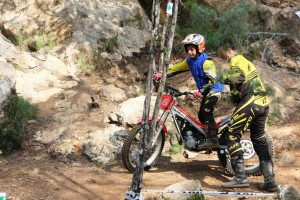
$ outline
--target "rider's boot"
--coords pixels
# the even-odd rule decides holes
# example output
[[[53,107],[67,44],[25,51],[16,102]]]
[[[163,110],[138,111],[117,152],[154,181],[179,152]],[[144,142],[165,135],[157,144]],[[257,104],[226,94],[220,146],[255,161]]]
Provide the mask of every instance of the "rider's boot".
[[[278,187],[275,181],[274,177],[275,175],[273,169],[273,162],[270,160],[266,160],[268,161],[260,161],[260,168],[262,173],[264,177],[264,183],[259,186],[258,188],[262,190],[270,192],[274,192],[278,190]]]
[[[212,148],[210,149],[219,148],[218,138],[217,135],[217,131],[218,131],[216,127],[216,125],[210,125],[212,126],[208,126],[207,135],[207,142],[204,143],[199,145],[199,149],[205,149]]]
[[[247,179],[247,176],[245,172],[244,165],[244,159],[242,158],[231,159],[232,166],[235,173],[235,177],[230,181],[222,184],[221,187],[228,188],[238,188],[249,187],[249,183]]]

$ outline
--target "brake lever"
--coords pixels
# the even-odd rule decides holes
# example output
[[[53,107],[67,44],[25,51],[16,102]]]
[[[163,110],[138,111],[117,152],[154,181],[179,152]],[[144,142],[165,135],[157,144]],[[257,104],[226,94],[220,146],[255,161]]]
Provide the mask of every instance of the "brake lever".
[[[194,93],[188,92],[184,92],[181,94],[185,96],[185,99],[189,100],[193,100],[194,99],[193,94]]]

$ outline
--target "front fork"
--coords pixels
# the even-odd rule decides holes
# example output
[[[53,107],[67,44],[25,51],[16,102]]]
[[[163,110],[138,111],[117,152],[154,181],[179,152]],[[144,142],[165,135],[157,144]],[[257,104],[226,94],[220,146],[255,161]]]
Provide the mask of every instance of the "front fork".
[[[147,146],[150,148],[153,148],[156,143],[157,140],[159,135],[163,129],[166,121],[170,113],[170,110],[165,110],[161,116],[161,117],[157,122],[156,127],[158,127],[154,129],[154,133],[152,137],[151,137],[149,141],[150,141]]]

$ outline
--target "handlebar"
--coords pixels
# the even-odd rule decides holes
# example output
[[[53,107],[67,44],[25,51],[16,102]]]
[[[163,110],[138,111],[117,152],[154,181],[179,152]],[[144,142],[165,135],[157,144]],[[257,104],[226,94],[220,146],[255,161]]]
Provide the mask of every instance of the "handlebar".
[[[165,86],[165,89],[166,93],[167,93],[176,97],[182,96],[193,95],[193,93],[185,91],[186,92],[181,92],[178,90],[170,86]]]

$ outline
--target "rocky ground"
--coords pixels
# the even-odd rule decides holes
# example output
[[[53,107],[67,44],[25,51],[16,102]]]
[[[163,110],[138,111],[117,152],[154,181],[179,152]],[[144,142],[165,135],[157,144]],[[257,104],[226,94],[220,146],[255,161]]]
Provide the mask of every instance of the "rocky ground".
[[[147,24],[140,16],[141,7],[137,7],[129,1],[97,1],[98,3],[83,1],[56,1],[45,3],[37,0],[25,1],[7,1],[0,2],[2,14],[0,22],[1,31],[7,38],[1,35],[0,46],[0,67],[7,66],[7,68],[1,68],[0,72],[7,71],[4,75],[11,77],[11,84],[8,88],[15,84],[18,92],[33,103],[38,102],[40,107],[39,120],[31,122],[31,131],[35,137],[24,145],[24,150],[5,158],[0,157],[0,192],[6,192],[8,200],[57,199],[65,200],[74,199],[124,199],[132,180],[132,174],[126,171],[119,160],[112,164],[97,164],[97,157],[102,162],[113,158],[117,147],[105,148],[111,144],[108,137],[113,131],[106,129],[108,115],[122,102],[141,93],[144,83],[140,81],[144,72],[145,58],[136,54],[145,44],[149,35],[146,29]],[[275,166],[276,181],[280,184],[295,187],[299,192],[300,169],[299,152],[300,90],[298,49],[295,40],[283,39],[280,45],[267,42],[263,57],[267,58],[269,66],[259,61],[255,62],[265,81],[274,88],[278,103],[271,106],[273,114],[279,111],[284,118],[266,128],[273,137],[276,149]],[[196,158],[187,160],[180,154],[172,155],[166,150],[154,169],[144,173],[143,189],[163,189],[172,184],[187,180],[199,180],[204,190],[224,191],[219,185],[230,178],[224,172],[215,154],[200,154]],[[89,72],[82,71],[90,76],[79,77],[75,76],[77,69],[84,67],[77,64],[86,56],[85,52],[99,45],[103,47],[107,44],[116,42],[115,38],[118,43],[118,48],[114,48],[112,53],[104,52],[103,57],[122,62],[134,53],[132,65],[130,61],[122,67],[111,66],[109,73],[101,71],[101,80]],[[14,39],[12,32],[30,32],[33,37],[40,30],[47,29],[51,27],[50,33],[56,33],[58,41],[69,41],[68,45],[53,50],[56,56],[46,54],[47,48],[37,53],[23,52],[8,40]],[[282,22],[295,36],[299,31],[297,27],[298,21],[292,25],[291,16],[297,9],[298,1],[286,1],[282,7],[287,9],[280,11],[278,1],[265,0],[259,11],[264,16],[269,16],[265,21],[268,28],[275,30],[275,22]],[[170,80],[178,87],[183,85],[190,89],[195,86],[191,77],[182,76]],[[250,188],[235,191],[257,192],[255,185],[264,179],[260,177],[249,177],[251,184]],[[225,7],[231,7],[234,1],[207,1],[209,5],[226,3]],[[218,117],[231,112],[229,108],[218,108]],[[148,199],[159,199],[159,194],[142,193]],[[190,103],[190,111],[194,114],[200,104]],[[94,164],[80,155],[89,153],[89,159],[96,158]],[[100,98],[95,104],[91,101],[94,94]],[[82,147],[91,144],[88,152],[84,152]],[[5,100],[5,95],[0,95],[0,103]],[[219,198],[206,195],[206,199],[219,199]],[[285,57],[281,52],[282,48],[289,55]],[[289,56],[297,57],[294,62]],[[99,32],[103,33],[99,42]],[[127,7],[124,2],[131,4]],[[215,61],[220,65],[226,64]],[[81,45],[86,41],[88,45]],[[238,199],[229,197],[224,199]],[[45,20],[42,24],[39,19]],[[100,7],[102,12],[98,12]]]
[[[79,158],[61,161],[50,156],[48,153],[48,145],[40,145],[39,148],[32,145],[28,145],[25,150],[8,157],[0,159],[0,192],[6,192],[8,200],[18,200],[59,199],[63,200],[80,199],[98,200],[119,199],[124,199],[129,186],[131,185],[133,174],[129,173],[123,166],[121,161],[108,165],[94,164],[83,158]],[[182,181],[191,180],[199,180],[203,190],[214,191],[231,191],[254,192],[261,192],[256,189],[256,184],[263,182],[263,177],[248,177],[251,184],[250,188],[238,190],[225,190],[220,187],[221,183],[230,179],[225,173],[218,160],[216,154],[199,154],[196,158],[190,159],[185,159],[181,153],[171,156],[167,150],[159,160],[154,168],[144,173],[143,182],[143,190],[150,189],[161,190],[168,186]],[[292,186],[300,192],[299,179],[300,181],[300,148],[298,140],[300,129],[299,121],[300,117],[299,109],[288,116],[275,125],[267,127],[268,132],[273,136],[276,149],[275,167],[276,181],[280,184],[287,186]],[[147,193],[143,192],[144,199],[159,199],[160,194],[156,193]],[[50,102],[48,102],[49,109],[44,109],[44,112],[51,112]],[[211,196],[206,196],[205,199],[216,199],[219,197]],[[236,197],[221,197],[224,199],[239,199]],[[108,113],[110,105],[108,104],[104,111]],[[39,113],[45,118],[47,113]],[[49,126],[49,121],[45,120],[43,122]],[[99,123],[96,119],[93,123]],[[175,80],[180,82],[180,78]]]
[[[64,200],[79,199],[99,200],[118,199],[124,199],[132,180],[133,175],[124,168],[120,160],[113,164],[104,165],[92,163],[81,156],[59,159],[48,152],[51,144],[38,143],[36,139],[28,143],[23,151],[0,160],[0,192],[6,192],[8,200],[33,200],[43,199],[47,200],[58,199]],[[263,181],[263,177],[249,177],[250,188],[239,190],[225,190],[220,187],[221,183],[230,179],[225,173],[219,162],[216,154],[199,154],[196,158],[186,159],[182,156],[182,152],[172,156],[166,150],[153,169],[144,173],[143,182],[143,189],[150,189],[161,190],[170,185],[187,180],[199,180],[203,190],[214,191],[228,191],[259,192],[255,186]],[[276,151],[275,166],[276,181],[280,184],[295,187],[299,192],[300,168],[300,154],[299,137],[300,127],[299,123],[300,115],[298,104],[282,104],[282,113],[289,113],[285,118],[271,126],[267,126],[267,130],[273,137]],[[39,105],[43,108],[39,114],[40,120],[32,125],[32,131],[37,132],[46,128],[54,133],[58,126],[55,122],[55,118],[64,121],[69,119],[68,114],[71,110],[63,108],[66,103],[70,104],[69,108],[79,108],[91,100],[89,95],[85,98],[77,98],[76,95],[66,99],[62,95],[58,95]],[[93,111],[86,109],[76,109],[76,120],[72,124],[78,124],[75,131],[82,132],[89,127],[100,127],[105,126],[104,119],[119,103],[103,100],[97,110]],[[277,87],[276,83],[280,82],[282,87],[286,87],[293,96],[288,97],[298,99],[299,92],[297,77],[278,70],[275,74],[274,69],[266,68],[259,68],[270,83]],[[93,77],[80,77],[81,81],[79,85],[74,88],[76,94],[97,92],[97,87],[101,84]],[[175,87],[180,87],[184,82],[188,88],[193,86],[192,80],[186,73],[168,81]],[[221,117],[233,111],[224,98],[217,109],[216,116]],[[199,106],[198,102],[188,102],[184,105],[194,117]],[[147,199],[160,199],[160,194],[143,192],[143,196]],[[218,199],[214,196],[206,196],[205,199]],[[239,199],[236,197],[221,197],[225,199]],[[271,69],[275,75],[267,77]],[[280,81],[272,82],[278,78]],[[81,152],[80,146],[77,152]]]
[[[69,164],[56,161],[48,157],[46,151],[32,152],[29,151],[14,155],[0,161],[0,184],[1,192],[6,192],[8,200],[24,200],[59,199],[63,200],[80,199],[98,200],[119,199],[124,199],[125,195],[131,183],[133,175],[124,169],[121,163],[118,163],[104,167],[95,165],[83,160]],[[217,159],[217,156],[213,154],[210,155],[202,154],[194,159],[188,160],[179,155],[171,157],[167,154],[162,156],[154,169],[144,173],[143,180],[143,189],[161,190],[170,185],[181,181],[190,180],[199,180],[203,190],[218,191],[262,192],[256,189],[255,185],[263,181],[263,177],[248,177],[251,184],[250,188],[243,189],[225,190],[220,187],[221,183],[230,179],[224,172]],[[300,156],[299,147],[289,152],[295,158],[294,162],[286,166],[279,166],[275,161],[275,167],[276,181],[280,184],[288,186],[293,186],[300,192],[299,179],[300,181]],[[148,199],[158,199],[159,193],[143,193],[143,196]],[[300,131],[299,125],[294,125],[295,131]],[[224,199],[239,199],[236,197],[221,197]],[[210,196],[206,196],[206,199],[215,199],[218,197]]]

